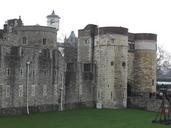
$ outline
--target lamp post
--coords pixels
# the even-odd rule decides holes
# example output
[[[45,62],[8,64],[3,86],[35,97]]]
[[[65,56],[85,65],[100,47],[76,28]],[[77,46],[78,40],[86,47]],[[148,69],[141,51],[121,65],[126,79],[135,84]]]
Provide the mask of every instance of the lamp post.
[[[61,78],[61,82],[60,95],[61,93],[60,98],[60,102],[61,100],[60,105],[60,111],[63,111],[63,101],[62,103],[63,97],[62,99],[63,95],[63,75]]]
[[[27,61],[26,64],[26,103],[27,113],[29,116],[29,110],[28,99],[29,101],[28,93],[29,79],[29,75],[30,65],[30,61]]]

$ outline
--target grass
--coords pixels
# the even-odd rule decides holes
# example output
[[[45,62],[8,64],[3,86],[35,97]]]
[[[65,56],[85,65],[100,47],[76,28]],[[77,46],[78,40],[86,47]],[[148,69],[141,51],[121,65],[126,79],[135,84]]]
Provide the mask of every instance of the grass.
[[[152,124],[151,122],[154,118],[156,114],[157,113],[150,112],[140,111],[142,110],[124,109],[115,110],[109,109],[104,109],[100,110],[94,109],[81,109],[79,110],[73,110],[61,112],[57,112],[37,113],[33,113],[29,116],[24,115],[20,116],[2,117],[0,117],[0,128],[167,128],[171,127],[171,126],[167,126],[158,124]]]

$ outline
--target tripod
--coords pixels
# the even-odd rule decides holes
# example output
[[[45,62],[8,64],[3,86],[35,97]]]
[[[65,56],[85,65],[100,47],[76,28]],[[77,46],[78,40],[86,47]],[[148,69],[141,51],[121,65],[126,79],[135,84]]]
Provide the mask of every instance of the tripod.
[[[157,114],[155,118],[152,122],[153,123],[158,123],[167,125],[171,124],[170,114],[171,110],[170,102],[169,99],[165,93],[162,97],[162,102],[160,106]]]

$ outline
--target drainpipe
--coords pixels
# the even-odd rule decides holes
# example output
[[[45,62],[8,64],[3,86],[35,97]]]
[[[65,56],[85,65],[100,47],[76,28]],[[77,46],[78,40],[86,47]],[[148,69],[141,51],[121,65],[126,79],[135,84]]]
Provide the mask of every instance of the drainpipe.
[[[60,91],[61,91],[61,95],[60,100],[61,100],[60,105],[60,111],[63,111],[63,101],[62,103],[63,98],[62,100],[63,94],[63,76],[61,76],[61,82],[62,80]]]
[[[29,101],[28,93],[29,79],[29,71],[30,65],[30,61],[27,61],[26,64],[26,100],[27,98],[26,103],[27,113],[29,116],[29,108],[28,99]]]

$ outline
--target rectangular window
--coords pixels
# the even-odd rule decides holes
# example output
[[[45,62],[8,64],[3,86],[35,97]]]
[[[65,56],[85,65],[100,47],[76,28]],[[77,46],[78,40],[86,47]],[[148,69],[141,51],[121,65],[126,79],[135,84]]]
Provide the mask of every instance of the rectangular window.
[[[5,90],[6,96],[6,97],[10,97],[10,86],[8,85],[7,84],[5,89],[7,90]]]
[[[91,64],[87,64],[89,63],[85,64],[84,65],[84,71],[89,72],[91,71]]]
[[[36,85],[32,85],[31,88],[31,96],[35,96],[35,95],[36,87],[35,89]]]
[[[23,85],[19,85],[19,97],[23,97]]]
[[[56,97],[58,93],[57,92],[57,84],[55,84],[54,87],[54,94]]]
[[[27,39],[28,38],[24,37],[22,39],[23,44],[27,44]]]
[[[45,38],[43,38],[43,45],[46,45],[47,39]]]
[[[43,96],[47,96],[47,85],[43,85]]]

